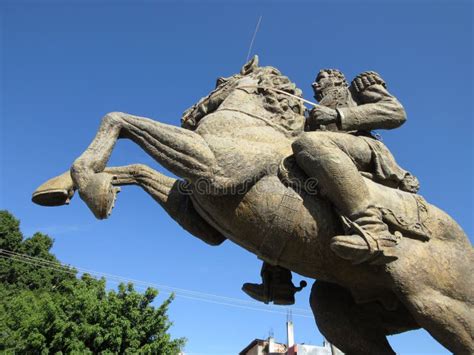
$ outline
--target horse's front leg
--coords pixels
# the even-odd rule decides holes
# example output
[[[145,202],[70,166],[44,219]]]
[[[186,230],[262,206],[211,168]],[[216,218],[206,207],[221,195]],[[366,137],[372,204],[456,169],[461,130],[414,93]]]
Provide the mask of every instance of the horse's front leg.
[[[197,212],[194,207],[190,198],[190,193],[184,182],[167,176],[143,164],[134,164],[132,165],[117,167],[106,167],[103,171],[103,173],[110,175],[113,186],[135,185],[139,186],[145,191],[177,222],[187,231],[210,245],[220,245],[226,238],[219,232],[206,222]],[[49,180],[36,189],[32,198],[35,203],[45,206],[57,206],[68,204],[75,191],[75,187],[71,177],[70,170],[60,175]]]
[[[188,130],[154,121],[149,119],[118,112],[114,112],[106,115],[103,119],[95,138],[83,154],[72,164],[71,175],[75,185],[78,189],[80,197],[84,200],[97,218],[102,219],[109,215],[114,202],[117,190],[112,183],[112,176],[103,172],[109,159],[116,142],[120,138],[127,138],[133,140],[158,162],[173,173],[192,182],[198,179],[204,179],[211,181],[214,177],[217,170],[216,165],[216,160],[213,153],[200,135]]]

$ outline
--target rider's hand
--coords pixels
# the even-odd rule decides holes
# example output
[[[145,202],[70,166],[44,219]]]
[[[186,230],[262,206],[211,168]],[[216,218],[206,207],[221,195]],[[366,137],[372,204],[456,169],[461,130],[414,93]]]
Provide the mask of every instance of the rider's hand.
[[[309,114],[308,120],[311,126],[327,125],[333,123],[337,123],[338,115],[337,111],[333,109],[324,106],[318,105],[311,110]]]

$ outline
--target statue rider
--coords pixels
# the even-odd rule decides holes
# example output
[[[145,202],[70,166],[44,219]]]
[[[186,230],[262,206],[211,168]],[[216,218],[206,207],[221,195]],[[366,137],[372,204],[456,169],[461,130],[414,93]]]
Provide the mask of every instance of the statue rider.
[[[419,184],[416,178],[398,165],[387,147],[370,132],[376,129],[393,129],[402,125],[406,120],[406,114],[398,100],[387,91],[386,84],[379,74],[370,71],[359,74],[349,86],[343,74],[336,69],[322,69],[312,85],[316,100],[320,103],[310,111],[307,120],[305,133],[293,143],[294,156],[298,165],[308,176],[317,178],[322,193],[333,205],[346,222],[347,228],[346,235],[332,237],[330,246],[336,255],[357,264],[364,262],[385,263],[392,259],[391,252],[398,243],[399,235],[392,234],[382,219],[381,211],[372,203],[364,176],[384,185],[413,193],[418,192]],[[294,304],[294,293],[301,288],[296,288],[291,281],[291,272],[281,267],[264,263],[262,270],[262,285],[245,283],[242,289],[253,298],[267,303],[272,300],[275,304]]]

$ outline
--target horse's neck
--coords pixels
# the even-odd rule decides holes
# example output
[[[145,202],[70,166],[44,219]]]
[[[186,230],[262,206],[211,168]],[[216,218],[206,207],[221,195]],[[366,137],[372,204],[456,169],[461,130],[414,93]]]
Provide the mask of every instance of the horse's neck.
[[[247,91],[253,89],[235,89],[222,103],[217,110],[234,110],[243,112],[249,114],[266,118],[271,119],[272,114],[265,109],[263,105],[263,101],[261,97],[252,93]]]
[[[275,115],[280,115],[279,113],[271,112],[265,108],[263,101],[263,96],[255,94],[252,89],[235,89],[221,104],[215,112],[220,112],[231,111],[240,113],[248,116],[248,119],[241,123],[247,128],[252,126],[255,127],[268,127],[288,138],[292,139],[296,136],[298,132],[292,132],[284,127],[275,119]],[[296,118],[297,114],[291,112]]]

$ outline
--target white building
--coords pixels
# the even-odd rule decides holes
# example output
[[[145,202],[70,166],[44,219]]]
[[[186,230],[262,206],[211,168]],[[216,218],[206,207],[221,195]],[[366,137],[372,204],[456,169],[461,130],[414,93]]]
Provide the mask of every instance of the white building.
[[[265,340],[259,339],[255,339],[242,350],[238,355],[274,355],[278,354],[295,355],[343,355],[343,353],[333,345],[326,341],[323,342],[323,346],[319,346],[304,344],[295,344],[294,339],[294,330],[292,321],[287,321],[287,344],[277,343],[272,336]]]

